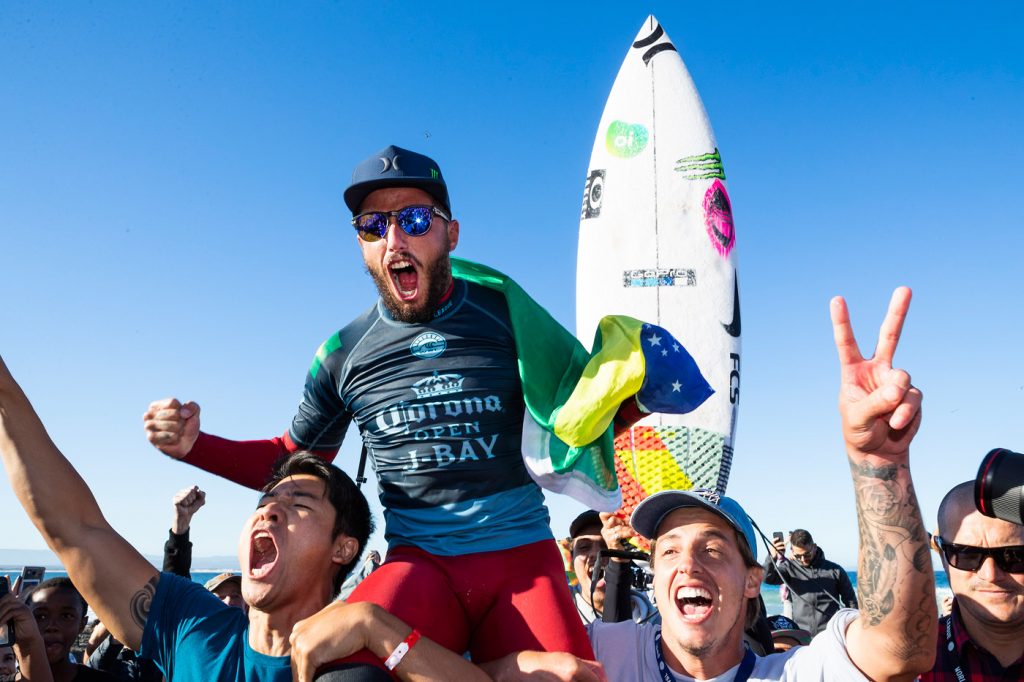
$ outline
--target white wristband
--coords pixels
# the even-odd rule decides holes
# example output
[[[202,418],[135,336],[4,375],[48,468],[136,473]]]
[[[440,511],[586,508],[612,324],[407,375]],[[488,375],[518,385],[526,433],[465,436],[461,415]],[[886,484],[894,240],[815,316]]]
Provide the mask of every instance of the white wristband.
[[[413,629],[411,633],[400,643],[396,647],[388,657],[384,661],[384,665],[389,671],[393,671],[400,663],[404,657],[418,641],[421,635],[417,630]]]

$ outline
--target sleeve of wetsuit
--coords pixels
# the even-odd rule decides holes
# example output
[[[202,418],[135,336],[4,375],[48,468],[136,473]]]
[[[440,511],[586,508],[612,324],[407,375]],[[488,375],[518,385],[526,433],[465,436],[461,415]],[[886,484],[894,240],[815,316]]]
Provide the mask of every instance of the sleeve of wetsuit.
[[[351,419],[351,414],[339,394],[340,376],[347,352],[338,333],[322,344],[307,375],[303,397],[289,431],[279,437],[264,440],[234,441],[201,432],[193,447],[183,461],[258,491],[269,478],[278,459],[283,455],[301,450],[308,450],[332,462],[337,454]]]
[[[190,570],[192,555],[192,544],[189,538],[189,532],[187,528],[181,535],[169,530],[169,536],[164,546],[164,554],[162,571],[175,574],[191,580]]]
[[[222,438],[201,432],[192,449],[183,460],[206,471],[223,477],[252,489],[260,489],[268,479],[278,458],[282,455],[299,450],[287,435],[266,440],[236,441]],[[334,453],[322,453],[328,460],[333,459]]]
[[[627,430],[637,422],[644,418],[650,414],[641,410],[634,395],[621,403],[613,419],[614,429],[614,435],[617,436]]]
[[[302,398],[287,435],[299,447],[315,451],[328,451],[337,452],[341,445],[352,418],[351,412],[341,394],[344,381],[347,350],[339,335],[326,341],[319,352],[307,375]],[[324,360],[318,361],[322,354]]]
[[[606,622],[620,622],[632,619],[632,604],[630,596],[631,574],[628,562],[610,560],[605,569],[605,599],[602,620]]]

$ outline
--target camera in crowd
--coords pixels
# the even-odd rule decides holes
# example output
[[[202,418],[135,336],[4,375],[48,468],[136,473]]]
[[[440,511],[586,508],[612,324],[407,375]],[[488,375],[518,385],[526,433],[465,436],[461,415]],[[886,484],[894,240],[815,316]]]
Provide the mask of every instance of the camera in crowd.
[[[1024,454],[1001,448],[990,450],[981,462],[975,482],[974,495],[975,504],[979,512],[985,515],[1020,525],[1024,525]]]
[[[648,567],[650,558],[649,554],[645,552],[629,550],[618,550],[606,549],[600,551],[600,558],[605,559],[615,557],[629,560],[630,584],[633,589],[643,592],[649,590],[653,582],[653,574]],[[596,582],[599,567],[602,562],[595,566],[593,581]],[[642,562],[640,566],[636,562]]]
[[[653,574],[646,565],[638,565],[632,562],[630,565],[631,581],[631,585],[636,591],[644,592],[648,591],[653,583]]]

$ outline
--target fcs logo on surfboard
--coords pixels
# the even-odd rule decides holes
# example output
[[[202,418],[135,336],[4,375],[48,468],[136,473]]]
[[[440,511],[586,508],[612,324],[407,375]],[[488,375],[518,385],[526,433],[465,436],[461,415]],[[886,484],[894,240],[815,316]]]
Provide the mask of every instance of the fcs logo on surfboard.
[[[606,148],[613,155],[622,158],[633,158],[642,152],[647,146],[649,135],[647,128],[641,124],[632,124],[614,119],[609,126],[606,136]]]
[[[435,332],[424,332],[416,337],[412,342],[410,346],[410,352],[415,356],[422,359],[430,359],[440,356],[446,350],[447,344],[443,336]]]
[[[586,181],[581,211],[581,220],[600,217],[604,188],[605,176],[606,172],[604,169],[591,170]]]
[[[716,179],[706,193],[703,203],[708,234],[712,245],[721,256],[727,258],[735,245],[735,231],[730,201],[724,185]]]
[[[731,404],[735,405],[739,402],[740,388],[740,356],[736,353],[730,353],[729,356],[732,364],[732,368],[730,372],[730,389],[729,396]]]

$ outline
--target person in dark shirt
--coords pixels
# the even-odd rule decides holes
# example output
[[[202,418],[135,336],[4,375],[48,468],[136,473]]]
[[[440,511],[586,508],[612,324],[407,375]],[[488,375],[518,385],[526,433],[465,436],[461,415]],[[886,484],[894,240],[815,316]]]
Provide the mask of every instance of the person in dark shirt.
[[[196,484],[177,492],[172,500],[173,514],[168,536],[164,546],[163,571],[175,574],[191,580],[192,545],[190,538],[190,524],[193,517],[205,503],[206,494]]]
[[[88,667],[108,673],[112,675],[123,682],[162,682],[163,676],[153,661],[141,657],[113,637],[100,622],[97,622],[90,638],[90,643],[98,640],[85,663]]]
[[[784,556],[785,545],[780,541],[773,542],[771,555],[765,560],[765,583],[773,585],[785,584],[789,587],[793,613],[792,619],[803,629],[815,635],[824,629],[833,615],[842,608],[857,608],[857,600],[855,591],[847,573],[840,565],[826,559],[823,551],[814,541],[810,533],[803,529],[795,529],[790,536],[792,559]]]
[[[206,494],[196,485],[178,491],[172,499],[172,505],[174,512],[168,538],[164,546],[163,570],[191,580],[192,545],[190,538],[190,526],[192,518],[205,504]],[[241,593],[241,576],[237,573],[226,572],[213,577],[205,583],[204,587],[229,606],[240,608],[247,612],[248,608]]]
[[[951,613],[939,619],[935,663],[931,671],[921,676],[922,682],[986,682],[1024,679],[1024,526],[982,515],[973,505],[974,480],[961,483],[950,490],[940,504],[938,515],[938,534],[932,538],[933,548],[940,552],[954,597]]]
[[[0,682],[13,682],[17,680],[25,680],[29,682],[52,682],[53,678],[43,637],[31,611],[19,597],[17,591],[10,591],[0,596],[0,624],[14,624],[14,645],[0,646]],[[8,629],[5,635],[9,640],[11,633]]]

